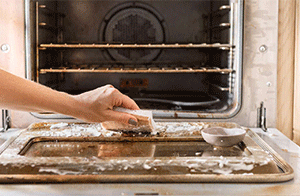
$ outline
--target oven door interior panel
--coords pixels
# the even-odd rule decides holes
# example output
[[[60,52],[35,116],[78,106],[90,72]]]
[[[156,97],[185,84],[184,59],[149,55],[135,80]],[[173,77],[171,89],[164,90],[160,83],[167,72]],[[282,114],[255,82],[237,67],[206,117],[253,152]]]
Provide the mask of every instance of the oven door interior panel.
[[[51,1],[29,1],[30,24],[29,31],[32,44],[27,48],[33,57],[27,64],[33,72],[31,79],[55,89],[73,94],[81,93],[107,84],[111,84],[138,102],[141,108],[154,110],[155,117],[173,117],[174,112],[178,112],[177,117],[200,118],[227,118],[236,114],[241,104],[242,36],[243,14],[243,1],[218,0],[178,1]]]
[[[132,136],[127,134],[106,130],[99,124],[73,123],[36,123],[23,130],[12,140],[6,142],[0,150],[0,183],[121,183],[196,183],[205,182],[210,183],[214,182],[239,183],[256,183],[285,182],[294,178],[293,168],[276,152],[263,141],[256,133],[249,129],[233,123],[173,122],[159,122],[155,131],[157,134]],[[206,143],[201,135],[201,130],[206,127],[243,128],[247,133],[243,141],[236,145],[229,147],[218,147]]]

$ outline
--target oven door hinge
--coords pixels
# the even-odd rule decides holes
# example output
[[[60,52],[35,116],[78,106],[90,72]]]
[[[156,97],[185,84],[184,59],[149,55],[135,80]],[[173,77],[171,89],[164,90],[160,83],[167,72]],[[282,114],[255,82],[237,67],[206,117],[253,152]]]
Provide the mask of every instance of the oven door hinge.
[[[266,108],[264,106],[264,102],[262,102],[261,101],[260,106],[261,107],[257,108],[257,127],[261,128],[262,130],[266,132],[267,131],[266,120]]]
[[[8,110],[2,110],[2,129],[1,131],[3,132],[8,130],[9,127],[10,129],[10,122],[11,118],[10,118]]]

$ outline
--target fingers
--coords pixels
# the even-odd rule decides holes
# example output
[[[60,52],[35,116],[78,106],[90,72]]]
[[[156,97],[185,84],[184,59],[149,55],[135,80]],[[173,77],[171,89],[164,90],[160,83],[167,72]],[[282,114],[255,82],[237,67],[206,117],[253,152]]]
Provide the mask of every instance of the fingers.
[[[112,98],[116,100],[114,101],[113,102],[113,107],[117,106],[118,107],[120,106],[125,108],[134,110],[138,110],[140,109],[134,100],[123,94],[118,90],[111,85],[106,85],[105,88],[109,90],[113,95],[113,97]],[[116,111],[112,110],[108,110],[106,114],[109,121],[118,121],[126,124],[137,125],[137,118],[130,114]]]
[[[98,122],[109,121],[118,121],[127,124],[136,124],[137,120],[136,117],[132,116],[131,114],[114,111],[113,110],[114,107],[121,107],[134,110],[139,110],[139,108],[135,101],[123,94],[118,90],[111,85],[106,85],[92,91],[87,92],[76,97],[82,104],[83,102],[83,110],[87,112],[80,112],[80,117],[86,121]],[[95,114],[92,117],[91,114]]]
[[[120,112],[112,110],[108,110],[106,113],[106,116],[109,121],[117,121],[121,122],[125,124],[137,125],[138,120],[137,119],[137,118],[132,115],[131,115],[127,113]]]
[[[134,110],[138,110],[140,109],[138,105],[136,104],[134,100],[133,100],[127,96],[125,95],[123,95],[122,103],[121,105],[122,107]]]
[[[115,99],[113,107],[115,106],[119,106],[130,109],[134,110],[138,110],[140,109],[137,104],[136,104],[134,100],[133,100],[127,96],[123,94],[117,89],[115,88],[111,85],[107,85],[105,86],[110,92],[110,93],[114,94],[113,99]]]

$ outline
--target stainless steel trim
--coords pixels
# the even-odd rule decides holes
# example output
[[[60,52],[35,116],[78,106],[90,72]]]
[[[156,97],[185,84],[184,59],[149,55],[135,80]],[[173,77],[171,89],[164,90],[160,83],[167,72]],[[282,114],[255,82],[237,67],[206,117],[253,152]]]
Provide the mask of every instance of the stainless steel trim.
[[[19,131],[18,130],[17,134],[15,134],[9,138],[1,145],[0,146],[0,155],[9,147],[11,143],[15,141],[15,139],[19,137],[20,134],[24,131],[26,131],[26,129],[23,130]]]
[[[25,0],[25,77],[28,79],[32,80],[32,68],[31,68],[33,63],[31,59],[32,58],[30,46],[32,42],[30,30],[31,28],[30,29],[31,22],[30,17],[30,0]]]
[[[132,98],[136,101],[146,101],[151,102],[164,103],[173,104],[179,106],[199,106],[210,105],[216,103],[218,103],[220,100],[218,98],[214,98],[216,99],[211,101],[197,102],[191,102],[175,101],[163,99],[147,98]]]
[[[43,112],[39,113],[35,112],[30,112],[31,115],[39,119],[75,119],[75,118],[65,115],[61,114],[51,113],[47,113]]]
[[[251,138],[264,150],[268,152],[273,158],[274,161],[281,170],[291,176],[294,176],[294,172],[292,167],[286,163],[286,161],[274,150],[256,133],[253,131],[249,131],[248,133]]]
[[[231,87],[230,90],[232,89],[234,97],[233,98],[232,109],[227,113],[228,117],[229,118],[233,117],[238,113],[241,108],[242,104],[242,76],[243,54],[243,35],[244,25],[243,27],[244,19],[244,1],[242,0],[238,0],[237,4],[236,2],[231,4],[231,8],[233,19],[232,21],[233,23],[231,27],[231,31],[235,36],[231,38],[233,44],[235,44],[234,55],[235,58],[232,56],[232,60],[233,58],[232,67],[235,71],[234,77],[235,76],[234,86]],[[233,76],[229,79],[233,80]],[[234,81],[230,81],[231,84]],[[233,49],[232,51],[232,55],[233,55]]]

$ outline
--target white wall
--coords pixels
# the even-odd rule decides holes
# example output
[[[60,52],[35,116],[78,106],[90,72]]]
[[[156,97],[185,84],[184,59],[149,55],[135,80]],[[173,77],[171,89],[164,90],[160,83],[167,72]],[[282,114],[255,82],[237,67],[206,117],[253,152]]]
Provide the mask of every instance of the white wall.
[[[24,31],[25,27],[24,22],[24,0],[0,0],[0,68],[1,68],[14,74],[25,78],[25,46],[24,42],[25,40]],[[2,108],[0,108],[1,113],[0,114],[0,125],[2,128]],[[2,45],[9,46],[9,50],[6,51],[5,48],[1,48]],[[0,81],[5,82],[6,81]]]

